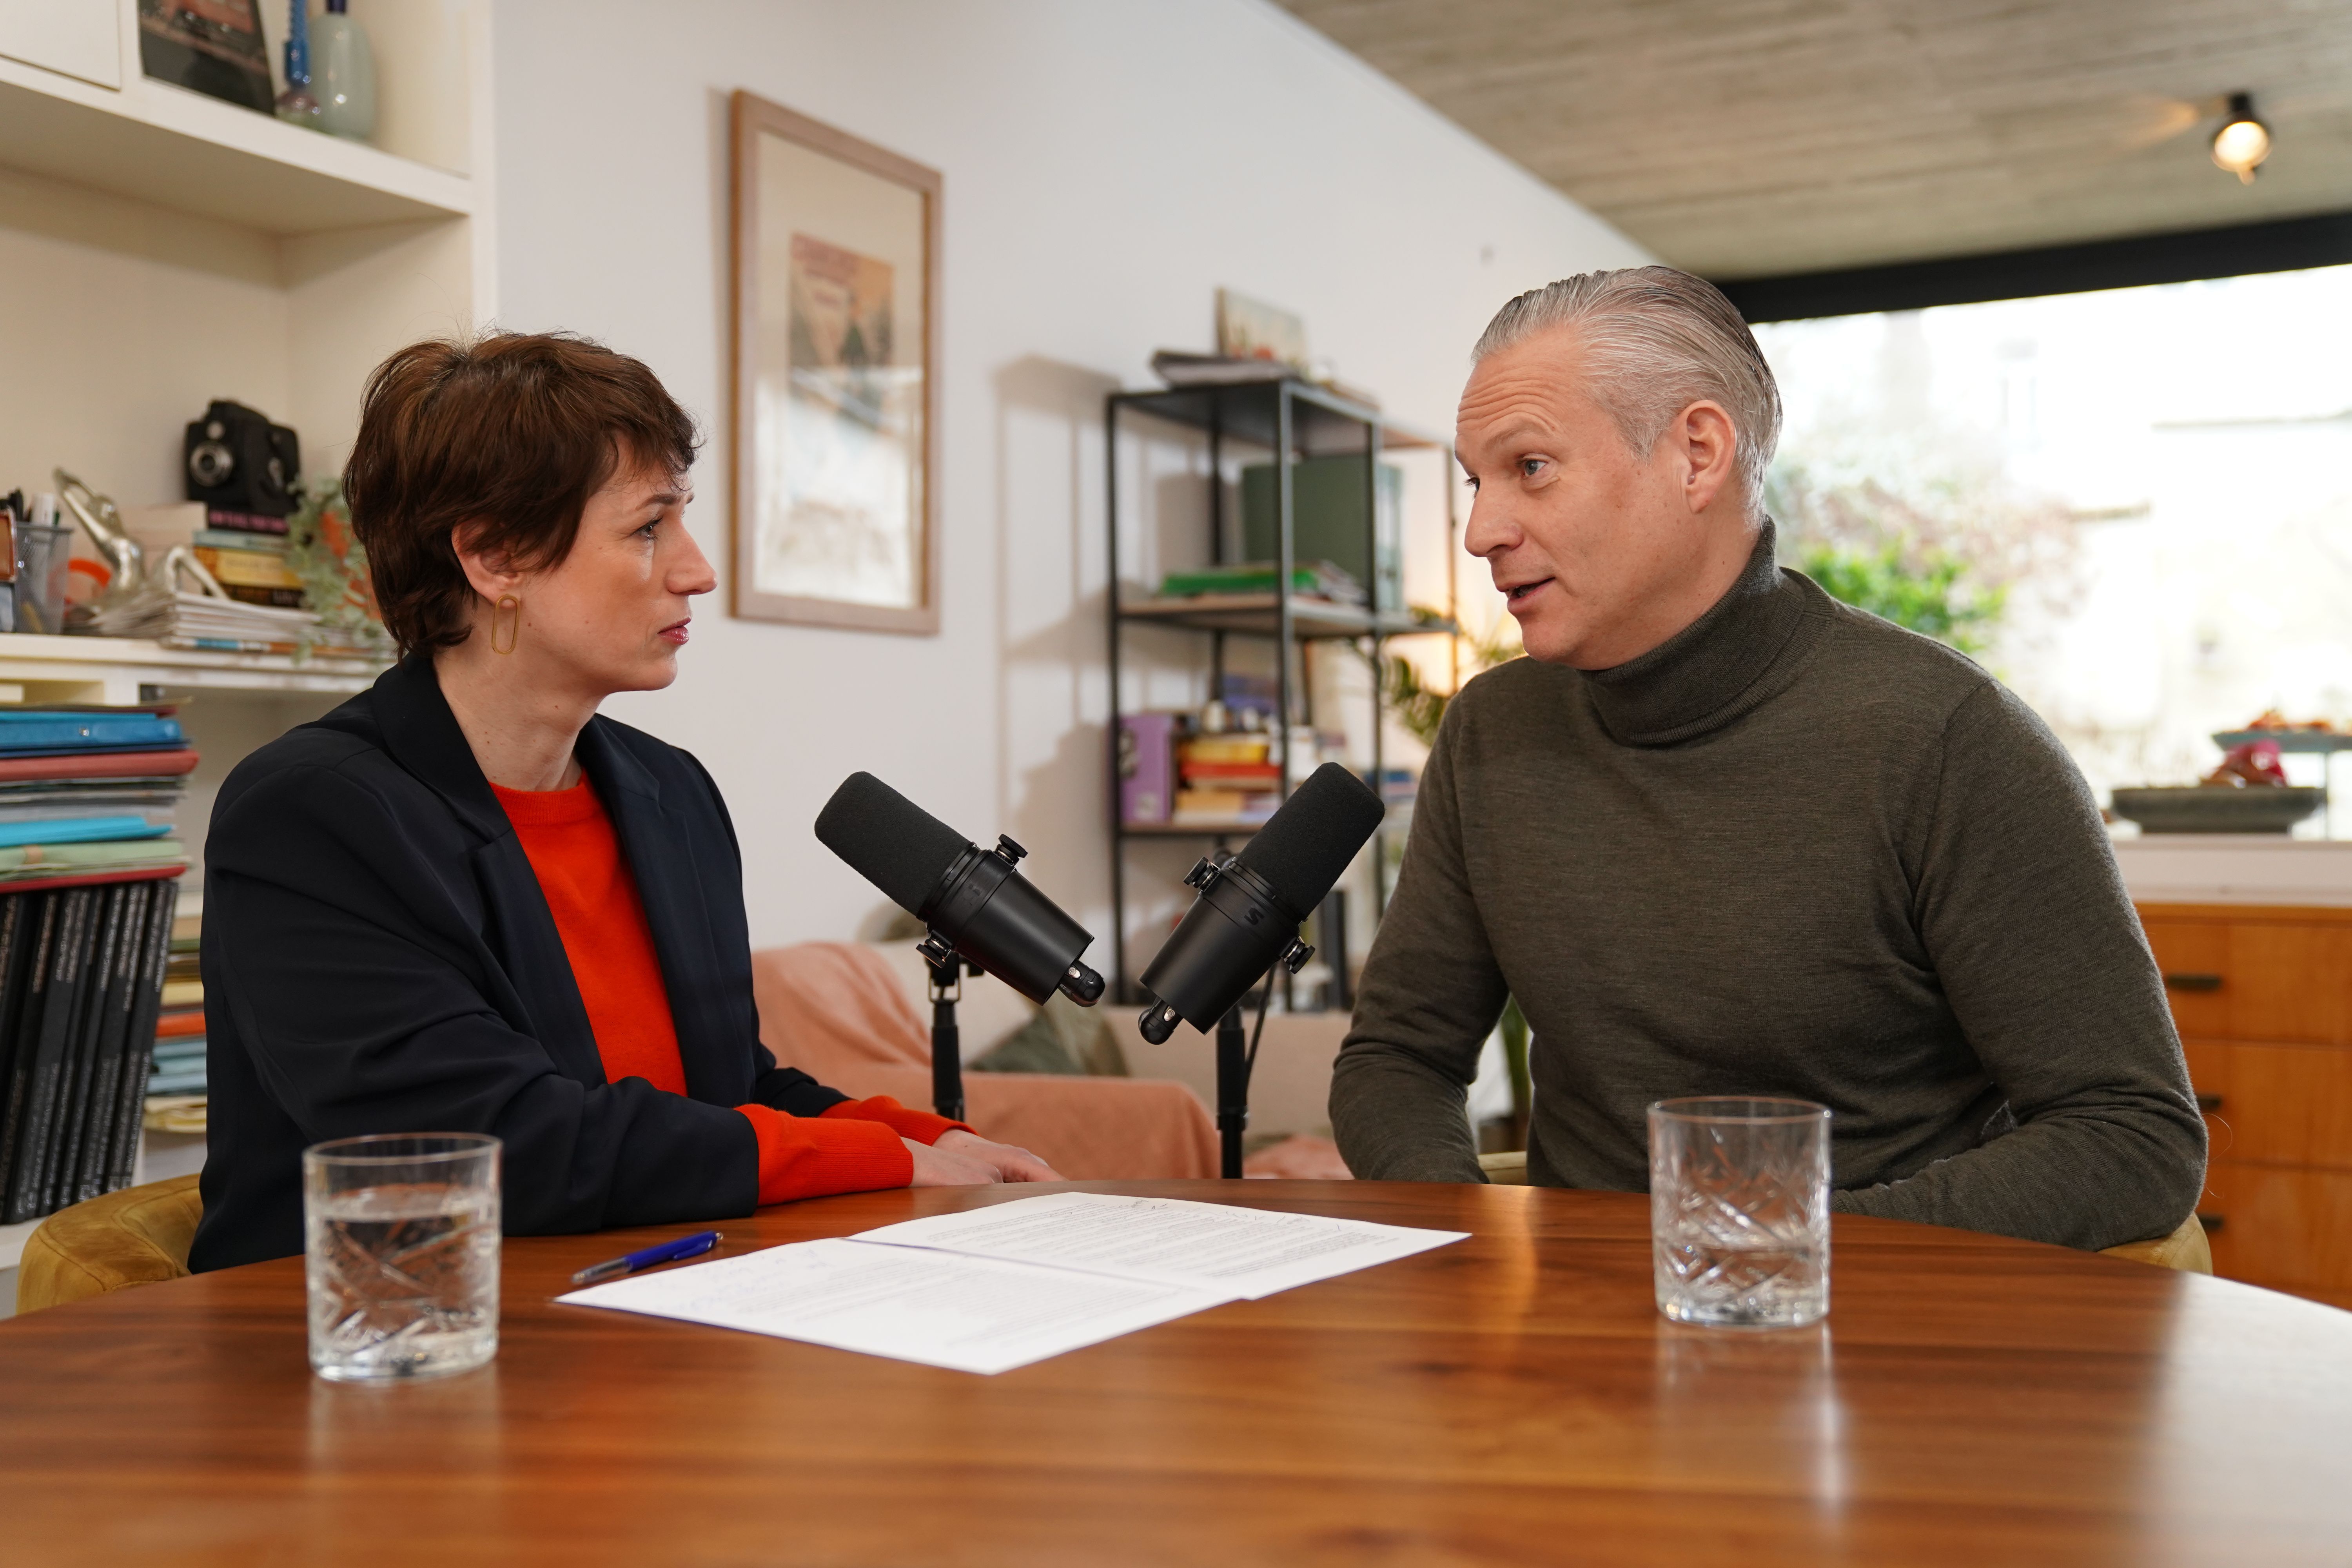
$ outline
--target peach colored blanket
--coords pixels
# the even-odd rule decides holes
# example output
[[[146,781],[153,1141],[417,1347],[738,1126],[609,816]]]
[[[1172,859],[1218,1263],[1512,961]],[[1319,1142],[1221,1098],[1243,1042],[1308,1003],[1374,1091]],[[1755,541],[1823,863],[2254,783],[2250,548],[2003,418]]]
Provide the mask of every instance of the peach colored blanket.
[[[753,953],[753,978],[762,1040],[782,1064],[795,1067],[856,1099],[887,1094],[908,1106],[928,1109],[930,1103],[929,1024],[879,953],[856,943],[810,942]],[[1214,1176],[1218,1163],[1214,1127],[1192,1089],[1171,1081],[1020,1074],[966,1073],[967,1120],[986,1137],[1028,1149],[1070,1179],[1141,1179]]]

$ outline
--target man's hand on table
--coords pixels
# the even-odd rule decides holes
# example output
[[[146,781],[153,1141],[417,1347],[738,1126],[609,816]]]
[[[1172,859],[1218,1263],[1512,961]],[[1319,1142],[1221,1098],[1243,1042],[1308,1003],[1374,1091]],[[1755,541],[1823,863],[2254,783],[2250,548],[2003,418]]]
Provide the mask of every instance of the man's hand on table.
[[[914,1170],[909,1184],[916,1187],[987,1184],[1002,1182],[1055,1182],[1064,1179],[1043,1161],[1024,1149],[991,1142],[966,1131],[953,1130],[944,1133],[931,1146],[904,1139],[913,1157]]]

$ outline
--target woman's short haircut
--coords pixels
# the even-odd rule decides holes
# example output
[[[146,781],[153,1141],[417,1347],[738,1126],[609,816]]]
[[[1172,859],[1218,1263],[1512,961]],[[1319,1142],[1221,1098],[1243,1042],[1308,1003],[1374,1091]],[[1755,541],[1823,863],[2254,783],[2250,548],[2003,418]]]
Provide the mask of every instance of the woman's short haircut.
[[[682,477],[691,466],[699,441],[694,424],[642,363],[575,335],[500,333],[468,342],[427,341],[399,350],[371,374],[362,394],[360,429],[342,479],[352,523],[367,556],[372,586],[384,624],[404,655],[457,646],[472,633],[476,596],[453,546],[453,531],[466,526],[483,548],[506,553],[522,571],[560,564],[572,546],[585,504],[627,463]]]
[[[1474,349],[1474,363],[1556,326],[1574,328],[1592,372],[1588,392],[1611,419],[1630,451],[1646,457],[1677,414],[1697,401],[1714,401],[1728,414],[1736,434],[1736,458],[1748,510],[1760,512],[1765,478],[1780,434],[1782,409],[1774,377],[1747,323],[1726,296],[1711,283],[1672,268],[1652,266],[1578,275],[1523,294],[1503,306]]]

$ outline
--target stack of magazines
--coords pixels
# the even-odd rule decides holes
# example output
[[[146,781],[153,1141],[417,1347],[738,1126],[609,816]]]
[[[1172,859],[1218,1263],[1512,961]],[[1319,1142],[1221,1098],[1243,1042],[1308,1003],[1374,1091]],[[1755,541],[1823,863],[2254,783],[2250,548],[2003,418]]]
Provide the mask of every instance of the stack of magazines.
[[[178,889],[175,878],[15,891],[0,897],[0,1222],[21,1223],[126,1185],[133,1180],[166,958]]]
[[[66,878],[175,876],[185,865],[174,826],[186,776],[196,762],[171,707],[18,706],[0,708],[0,888]]]
[[[156,639],[167,647],[185,649],[290,654],[305,651],[329,657],[379,658],[378,652],[324,625],[312,611],[248,604],[222,595],[160,591],[137,595],[94,611],[87,624],[74,628],[102,636]]]
[[[171,549],[147,585],[91,608],[86,619],[70,622],[68,630],[93,635],[157,640],[167,647],[185,649],[257,653],[305,654],[382,660],[382,651],[342,628],[331,625],[311,610],[244,602],[224,587],[188,547]],[[199,592],[181,588],[183,579],[193,580]]]

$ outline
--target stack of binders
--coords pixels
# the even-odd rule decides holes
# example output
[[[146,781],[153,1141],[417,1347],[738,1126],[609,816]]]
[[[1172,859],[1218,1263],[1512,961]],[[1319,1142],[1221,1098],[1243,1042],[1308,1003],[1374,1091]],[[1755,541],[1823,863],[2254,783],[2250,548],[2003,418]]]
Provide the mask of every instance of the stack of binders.
[[[176,877],[15,891],[0,897],[0,1178],[5,1180],[0,1222],[18,1224],[129,1184],[133,1178],[178,887]]]

